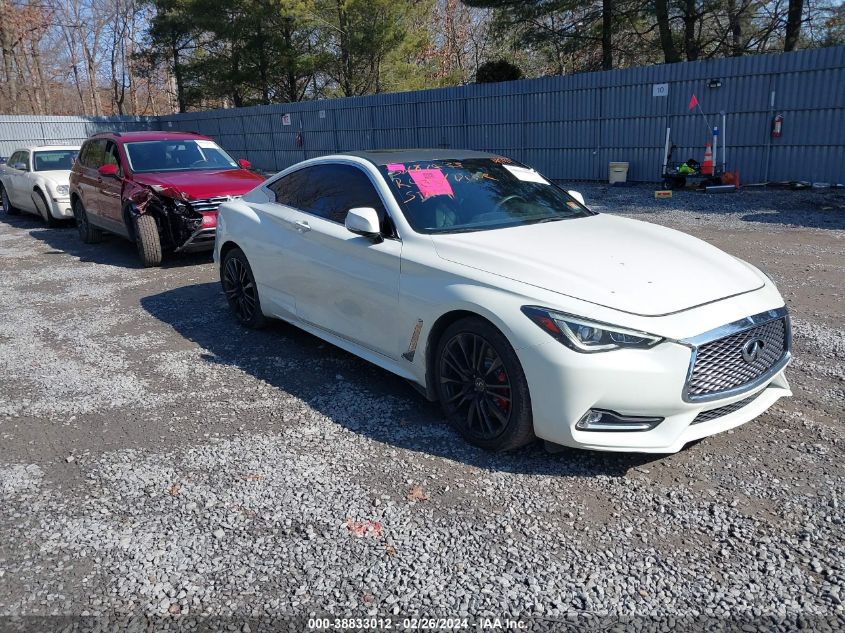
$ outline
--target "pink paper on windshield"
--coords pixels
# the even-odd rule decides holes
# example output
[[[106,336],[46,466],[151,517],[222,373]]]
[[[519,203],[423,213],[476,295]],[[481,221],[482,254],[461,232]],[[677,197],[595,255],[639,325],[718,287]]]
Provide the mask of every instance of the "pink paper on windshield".
[[[442,171],[438,169],[424,169],[409,171],[410,176],[418,188],[424,199],[438,195],[453,195],[453,191],[450,185]]]
[[[392,163],[386,165],[388,172],[405,172],[405,166],[400,163]]]

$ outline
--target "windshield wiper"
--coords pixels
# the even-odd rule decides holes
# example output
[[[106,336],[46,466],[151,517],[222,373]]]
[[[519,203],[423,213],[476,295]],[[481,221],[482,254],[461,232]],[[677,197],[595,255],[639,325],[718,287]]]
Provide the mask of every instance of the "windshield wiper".
[[[530,224],[543,223],[563,220],[568,218],[562,217],[545,217],[547,218],[542,218],[535,220],[527,222],[526,224]]]

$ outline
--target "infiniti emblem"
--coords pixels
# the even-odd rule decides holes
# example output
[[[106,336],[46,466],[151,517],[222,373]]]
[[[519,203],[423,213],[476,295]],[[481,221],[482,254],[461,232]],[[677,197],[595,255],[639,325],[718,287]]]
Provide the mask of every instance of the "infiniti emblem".
[[[750,364],[757,360],[765,344],[763,339],[759,338],[754,338],[745,343],[742,348],[742,356],[745,361]]]

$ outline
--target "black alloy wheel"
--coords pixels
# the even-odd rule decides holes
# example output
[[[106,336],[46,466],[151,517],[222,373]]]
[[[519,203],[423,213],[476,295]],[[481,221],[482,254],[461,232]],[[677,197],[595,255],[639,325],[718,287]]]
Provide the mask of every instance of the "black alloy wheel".
[[[514,352],[504,336],[490,324],[478,318],[469,318],[452,325],[444,333],[438,346],[436,373],[438,395],[447,417],[470,443],[492,450],[509,450],[523,445],[534,439],[527,382]]]
[[[221,269],[221,282],[228,302],[240,323],[250,328],[257,329],[265,325],[266,320],[262,313],[257,288],[251,268],[243,252],[236,248],[226,253]]]
[[[467,429],[485,439],[492,439],[499,435],[507,425],[511,411],[511,385],[500,357],[486,340],[474,333],[460,333],[446,343],[440,361],[440,380],[445,397],[444,401],[451,413],[465,419]]]

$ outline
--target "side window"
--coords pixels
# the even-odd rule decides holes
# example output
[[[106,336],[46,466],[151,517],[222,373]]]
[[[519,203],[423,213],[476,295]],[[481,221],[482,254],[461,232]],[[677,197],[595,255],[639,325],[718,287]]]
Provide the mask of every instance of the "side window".
[[[27,151],[21,151],[20,153],[19,162],[25,164],[24,171],[29,171],[31,166],[30,165],[30,153]]]
[[[294,172],[273,182],[269,187],[274,193],[278,203],[298,209],[302,209],[302,203],[300,198],[308,178],[309,169],[303,169]]]
[[[91,141],[87,144],[85,152],[83,166],[96,169],[105,164],[106,156],[106,150],[105,152],[106,142],[103,138],[97,140]]]
[[[76,162],[81,166],[87,166],[85,158],[87,151],[91,144],[88,142],[84,142],[79,152]]]
[[[114,142],[108,140],[106,147],[104,157],[104,164],[112,164],[118,167],[118,175],[122,175],[122,170],[119,158],[117,146]]]
[[[16,163],[20,162],[20,157],[21,153],[19,150],[18,152],[14,152],[8,160],[7,165],[11,167],[15,165]]]
[[[270,187],[276,194],[277,201],[281,203],[338,223],[343,224],[349,209],[359,207],[370,207],[376,210],[381,221],[382,233],[388,237],[396,237],[395,230],[376,189],[366,174],[358,168],[350,165],[315,165],[295,172],[275,183]]]

